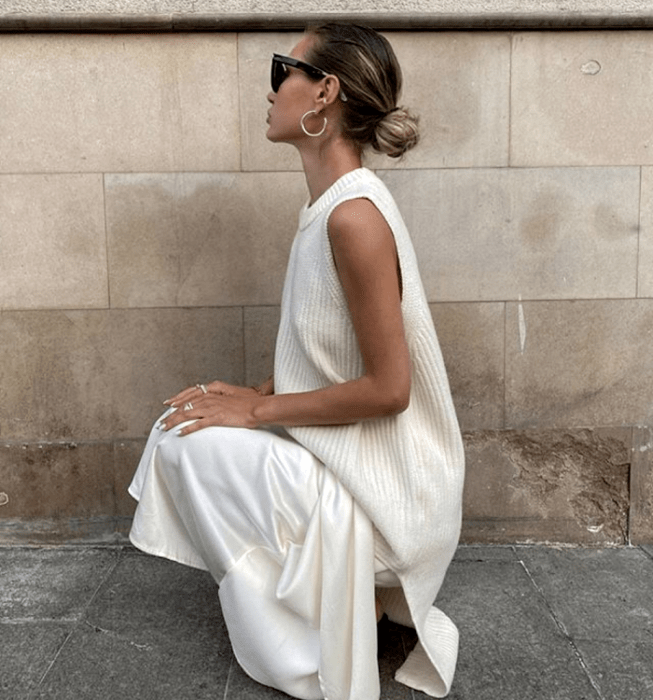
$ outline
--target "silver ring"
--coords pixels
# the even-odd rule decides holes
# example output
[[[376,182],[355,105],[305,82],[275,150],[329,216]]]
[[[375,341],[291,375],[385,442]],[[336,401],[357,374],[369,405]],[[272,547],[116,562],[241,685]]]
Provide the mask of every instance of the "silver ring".
[[[184,410],[192,410],[193,408],[192,404],[191,402],[187,402],[184,406]]]
[[[197,383],[196,388],[199,388],[204,394],[208,393],[207,390],[206,386],[203,384],[198,384]]]

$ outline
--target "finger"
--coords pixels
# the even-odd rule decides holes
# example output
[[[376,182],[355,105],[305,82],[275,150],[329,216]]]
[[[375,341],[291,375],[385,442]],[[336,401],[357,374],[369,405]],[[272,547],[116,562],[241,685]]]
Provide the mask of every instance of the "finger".
[[[183,423],[193,420],[197,420],[203,417],[203,412],[195,408],[191,410],[176,409],[175,412],[161,420],[158,425],[159,429],[164,431],[168,431]]]
[[[203,395],[203,392],[195,386],[185,389],[174,396],[164,401],[164,405],[171,405],[178,406],[179,404],[187,402],[195,397]]]
[[[173,396],[163,401],[164,405],[170,405],[177,404],[181,401],[183,401],[190,391],[190,388],[187,388]]]
[[[177,431],[178,436],[182,437],[207,427],[212,424],[207,420],[198,419],[184,426]]]

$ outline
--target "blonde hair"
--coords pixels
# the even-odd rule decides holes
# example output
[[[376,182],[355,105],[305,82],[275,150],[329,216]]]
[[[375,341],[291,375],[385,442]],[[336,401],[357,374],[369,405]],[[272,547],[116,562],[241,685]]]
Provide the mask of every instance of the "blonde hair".
[[[394,158],[400,157],[419,142],[418,119],[405,108],[397,105],[402,83],[402,76],[400,67],[391,45],[382,35],[370,28],[353,24],[329,23],[320,26],[307,28],[307,33],[316,38],[307,53],[306,60],[327,73],[337,76],[346,99],[342,104],[342,125],[344,135],[358,145],[362,149],[369,145],[375,150]]]

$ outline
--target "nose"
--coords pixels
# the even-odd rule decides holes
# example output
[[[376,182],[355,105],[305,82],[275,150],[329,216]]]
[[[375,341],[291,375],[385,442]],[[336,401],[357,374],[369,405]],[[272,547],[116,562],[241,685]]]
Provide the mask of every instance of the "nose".
[[[267,95],[266,97],[267,101],[271,103],[271,105],[274,101],[275,93],[272,91],[270,91]]]

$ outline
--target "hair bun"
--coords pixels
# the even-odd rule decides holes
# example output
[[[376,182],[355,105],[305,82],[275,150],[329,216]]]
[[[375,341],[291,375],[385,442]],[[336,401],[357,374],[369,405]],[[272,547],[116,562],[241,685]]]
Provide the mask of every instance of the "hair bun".
[[[374,149],[393,158],[398,158],[402,156],[419,142],[418,118],[402,107],[397,107],[383,117],[376,127]]]

